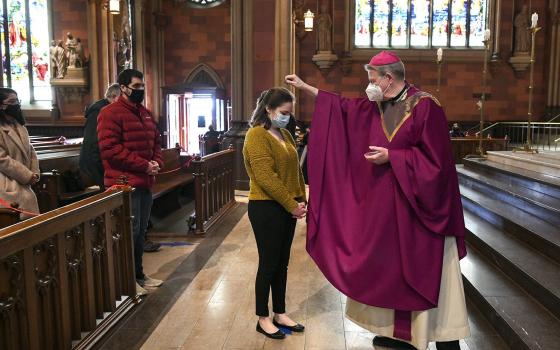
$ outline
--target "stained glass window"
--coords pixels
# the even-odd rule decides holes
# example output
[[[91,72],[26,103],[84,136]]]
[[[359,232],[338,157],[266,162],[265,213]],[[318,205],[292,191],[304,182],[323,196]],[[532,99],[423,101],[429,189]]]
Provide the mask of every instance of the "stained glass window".
[[[370,17],[372,13],[371,11],[370,0],[359,0],[356,2],[355,21],[355,42],[357,46],[371,46],[370,35]]]
[[[391,23],[392,31],[391,46],[398,47],[406,47],[408,39],[408,0],[393,0],[392,13],[392,25]]]
[[[451,21],[452,25],[451,36],[451,46],[465,46],[466,42],[466,30],[467,14],[467,10],[468,0],[453,0],[452,2]]]
[[[389,45],[389,21],[390,7],[389,0],[373,0],[373,46],[385,46]]]
[[[51,94],[49,68],[49,37],[47,0],[0,0],[0,32],[2,59],[2,77],[1,86],[10,87],[17,91],[20,99],[27,102],[32,102],[36,100],[51,100]]]
[[[483,46],[484,33],[486,26],[486,17],[485,12],[487,5],[488,0],[472,0],[470,4],[470,9],[469,14],[470,18],[470,29],[469,42],[471,46]]]
[[[425,47],[429,45],[430,16],[430,5],[429,1],[419,0],[411,0],[411,21],[410,30],[411,34],[410,45],[414,47]]]
[[[467,48],[479,48],[483,46],[482,40],[487,24],[487,14],[488,0],[355,0],[355,11],[354,46],[360,48],[376,47],[381,48],[429,48],[438,47]]]
[[[447,46],[448,42],[448,35],[449,7],[450,3],[449,0],[434,0],[432,33],[432,45],[440,47],[441,46]]]

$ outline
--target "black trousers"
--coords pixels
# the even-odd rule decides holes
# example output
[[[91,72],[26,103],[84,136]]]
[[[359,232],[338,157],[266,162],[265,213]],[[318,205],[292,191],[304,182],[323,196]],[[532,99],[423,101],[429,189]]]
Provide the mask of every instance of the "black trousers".
[[[255,235],[259,257],[259,265],[255,283],[256,305],[256,315],[266,318],[269,314],[268,301],[270,290],[272,290],[273,311],[278,314],[285,313],[285,299],[288,267],[290,252],[297,220],[278,203],[274,201],[250,200],[248,207],[248,215]]]

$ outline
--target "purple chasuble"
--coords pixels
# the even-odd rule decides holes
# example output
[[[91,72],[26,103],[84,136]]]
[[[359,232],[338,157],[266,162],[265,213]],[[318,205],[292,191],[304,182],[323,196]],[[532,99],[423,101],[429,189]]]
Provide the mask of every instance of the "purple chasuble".
[[[464,223],[458,183],[445,114],[436,99],[411,86],[406,93],[404,115],[393,127],[386,128],[378,104],[365,98],[349,99],[321,90],[317,96],[308,149],[308,172],[310,192],[308,219],[307,251],[330,282],[339,290],[350,298],[367,305],[395,310],[395,337],[411,340],[411,312],[437,308],[441,278],[445,235],[456,236],[460,259],[465,256]],[[371,164],[364,157],[370,145],[388,148],[390,163],[379,165]]]

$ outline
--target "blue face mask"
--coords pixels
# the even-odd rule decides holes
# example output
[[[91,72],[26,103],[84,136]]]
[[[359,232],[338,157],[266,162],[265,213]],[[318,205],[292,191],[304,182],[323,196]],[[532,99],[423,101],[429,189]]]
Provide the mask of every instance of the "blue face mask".
[[[272,123],[273,126],[277,128],[285,128],[288,124],[290,120],[290,115],[288,114],[284,115],[279,113],[276,117],[277,118],[271,119]]]

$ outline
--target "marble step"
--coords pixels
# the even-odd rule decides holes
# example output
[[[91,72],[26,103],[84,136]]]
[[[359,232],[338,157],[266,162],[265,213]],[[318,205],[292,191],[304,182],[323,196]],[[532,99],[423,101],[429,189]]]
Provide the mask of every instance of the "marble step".
[[[463,159],[463,168],[490,175],[495,179],[499,180],[509,185],[514,186],[524,187],[531,190],[542,193],[555,198],[560,199],[560,180],[551,176],[542,174],[532,171],[494,162],[479,158]]]
[[[460,183],[482,193],[505,202],[540,218],[554,225],[560,226],[560,199],[548,195],[528,188],[511,183],[506,182],[499,176],[494,176],[494,174],[458,165],[457,168]]]
[[[560,227],[547,222],[501,200],[489,196],[461,184],[460,189],[464,209],[467,210],[490,223],[498,230],[504,231],[560,264]]]
[[[466,296],[470,300],[492,325],[511,349],[518,350],[532,350],[557,349],[560,342],[560,321],[551,313],[528,294],[489,259],[469,243],[467,256],[461,260],[461,266]]]
[[[500,268],[501,271],[514,281],[548,310],[560,319],[560,264],[541,254],[537,251],[499,229],[465,209],[465,225],[467,232],[467,242]]]
[[[530,154],[522,152],[502,151],[487,151],[487,160],[499,163],[509,165],[547,175],[560,179],[560,157],[552,156],[549,154],[541,155],[543,154]]]
[[[477,307],[474,301],[468,298],[466,300],[471,335],[464,340],[470,350],[509,350],[510,348],[498,333],[490,322]]]

